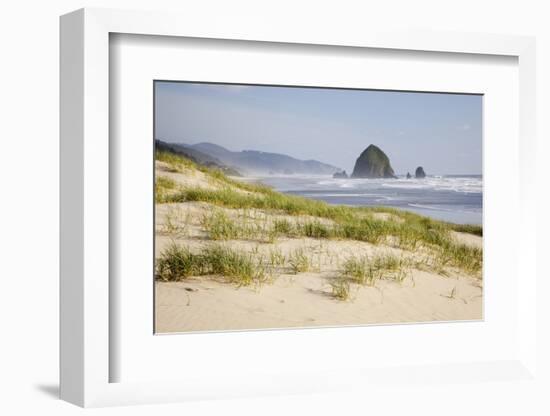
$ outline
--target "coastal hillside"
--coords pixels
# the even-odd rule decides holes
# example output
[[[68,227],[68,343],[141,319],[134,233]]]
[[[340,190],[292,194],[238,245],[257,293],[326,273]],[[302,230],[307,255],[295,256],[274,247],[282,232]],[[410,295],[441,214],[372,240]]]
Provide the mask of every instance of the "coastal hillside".
[[[334,166],[314,160],[300,160],[283,154],[264,152],[252,150],[246,150],[237,152],[231,151],[221,146],[210,143],[199,143],[192,145],[187,145],[188,148],[201,152],[218,159],[227,165],[232,166],[244,173],[250,175],[259,174],[263,175],[272,174],[322,174],[331,175],[341,170]]]
[[[278,192],[261,184],[248,182],[166,148],[156,150],[155,173],[155,216],[156,330],[161,332],[321,326],[482,318],[482,229],[478,226],[450,224],[391,208],[339,206]],[[228,160],[209,154],[225,164]]]
[[[228,175],[237,176],[242,175],[234,168],[227,165],[220,160],[203,152],[181,144],[169,143],[157,139],[155,142],[155,150],[158,151],[174,154],[185,158],[200,165],[220,170]]]

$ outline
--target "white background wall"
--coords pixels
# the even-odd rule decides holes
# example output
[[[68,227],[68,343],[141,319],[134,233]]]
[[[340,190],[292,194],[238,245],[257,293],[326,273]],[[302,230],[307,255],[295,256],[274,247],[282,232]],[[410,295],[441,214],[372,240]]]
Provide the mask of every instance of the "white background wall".
[[[541,194],[540,214],[546,214],[548,203],[547,169],[550,104],[550,12],[545,9],[545,1],[466,0],[456,1],[429,0],[375,1],[252,1],[242,0],[222,1],[114,0],[110,1],[28,0],[4,1],[0,9],[1,52],[0,71],[0,180],[2,196],[0,207],[0,314],[2,326],[0,345],[0,413],[6,415],[29,414],[76,414],[83,410],[57,400],[58,352],[58,32],[58,16],[83,6],[143,9],[177,10],[195,14],[207,24],[209,14],[216,13],[238,24],[240,19],[253,18],[274,19],[284,25],[298,25],[305,30],[313,24],[335,31],[344,26],[362,27],[373,23],[391,26],[428,28],[447,30],[536,35],[538,39],[538,87],[539,171],[535,173]],[[94,410],[95,414],[241,414],[388,414],[489,414],[549,414],[550,405],[534,399],[544,397],[545,391],[501,384],[475,386],[466,385],[407,388],[389,387],[386,394],[371,397],[367,390],[362,397],[345,393],[317,396],[270,398]],[[544,350],[550,351],[548,331],[540,333]],[[542,218],[539,237],[548,233],[548,218]],[[549,243],[540,237],[540,254],[548,253]],[[550,293],[550,284],[544,282],[538,288],[539,294]],[[550,374],[547,358],[542,354],[540,360],[546,374]]]

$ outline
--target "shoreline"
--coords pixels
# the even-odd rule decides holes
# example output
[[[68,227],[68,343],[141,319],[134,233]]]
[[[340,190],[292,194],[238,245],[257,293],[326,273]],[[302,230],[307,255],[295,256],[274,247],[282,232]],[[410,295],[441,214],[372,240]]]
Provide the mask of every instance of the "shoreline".
[[[355,178],[341,179],[333,178],[329,175],[295,175],[260,175],[240,177],[235,179],[251,183],[258,183],[273,187],[276,191],[291,195],[299,196],[319,200],[335,206],[340,205],[364,207],[386,207],[404,210],[439,220],[464,225],[468,224],[477,225],[483,225],[483,210],[481,198],[481,192],[473,192],[463,193],[467,196],[479,195],[479,206],[466,207],[460,203],[453,206],[445,203],[447,201],[437,201],[438,193],[445,192],[445,190],[426,189],[426,195],[422,195],[422,190],[418,190],[419,195],[411,195],[415,198],[426,196],[426,200],[413,199],[409,202],[403,199],[395,200],[383,192],[345,187],[351,182],[379,184],[384,185],[392,183],[393,179],[361,179]],[[441,178],[460,179],[482,179],[481,175],[431,175],[424,179],[406,179],[402,177],[397,177],[406,185],[401,189],[405,192],[410,193],[406,186],[423,186],[426,180],[437,180]],[[320,182],[329,182],[333,185],[329,187],[314,186]],[[428,194],[434,194],[434,197],[427,197]],[[294,186],[292,182],[300,182]]]

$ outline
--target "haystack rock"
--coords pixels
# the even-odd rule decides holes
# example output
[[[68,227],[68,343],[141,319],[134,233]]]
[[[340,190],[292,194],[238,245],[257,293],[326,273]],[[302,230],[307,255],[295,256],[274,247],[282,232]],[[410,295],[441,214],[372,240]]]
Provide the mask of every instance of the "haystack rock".
[[[426,175],[423,169],[424,168],[420,166],[416,168],[415,174],[415,178],[419,178],[421,179],[426,177]]]
[[[357,160],[351,177],[354,178],[395,178],[395,175],[390,163],[389,159],[385,153],[381,149],[376,146],[371,144],[363,151]]]

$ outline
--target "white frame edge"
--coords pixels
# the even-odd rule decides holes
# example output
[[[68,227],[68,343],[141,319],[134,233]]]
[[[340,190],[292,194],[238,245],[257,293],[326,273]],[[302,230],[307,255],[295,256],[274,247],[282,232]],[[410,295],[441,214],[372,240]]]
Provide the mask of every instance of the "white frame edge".
[[[230,20],[218,20],[207,26],[193,16],[167,13],[97,9],[81,9],[61,17],[60,24],[60,268],[60,395],[63,400],[85,407],[189,400],[209,397],[206,383],[155,383],[139,384],[109,383],[109,203],[98,206],[97,201],[108,201],[109,183],[109,33],[174,36],[342,46],[515,56],[519,59],[520,81],[520,165],[536,166],[536,116],[535,39],[531,37],[481,34],[352,30],[336,33],[282,29],[276,23],[251,19],[249,26],[233,27]],[[534,376],[536,368],[536,283],[537,277],[536,256],[534,252],[521,255],[519,266],[526,284],[518,288],[518,306],[523,322],[531,323],[520,327],[520,357],[508,364]],[[520,182],[522,222],[520,226],[520,241],[536,241],[536,204],[533,181],[522,172]],[[273,388],[273,384],[254,383],[229,389],[227,397],[282,392]],[[315,384],[309,388],[315,391],[342,387],[328,381],[324,385]],[[304,391],[298,381],[288,383],[288,392]]]
[[[84,371],[82,367],[84,362],[83,333],[84,311],[82,306],[84,302],[83,277],[83,233],[80,228],[83,224],[83,140],[84,136],[82,131],[84,111],[81,102],[83,95],[84,67],[83,51],[84,49],[83,14],[77,12],[62,18],[60,30],[60,183],[60,396],[70,402],[80,404],[84,403]]]

